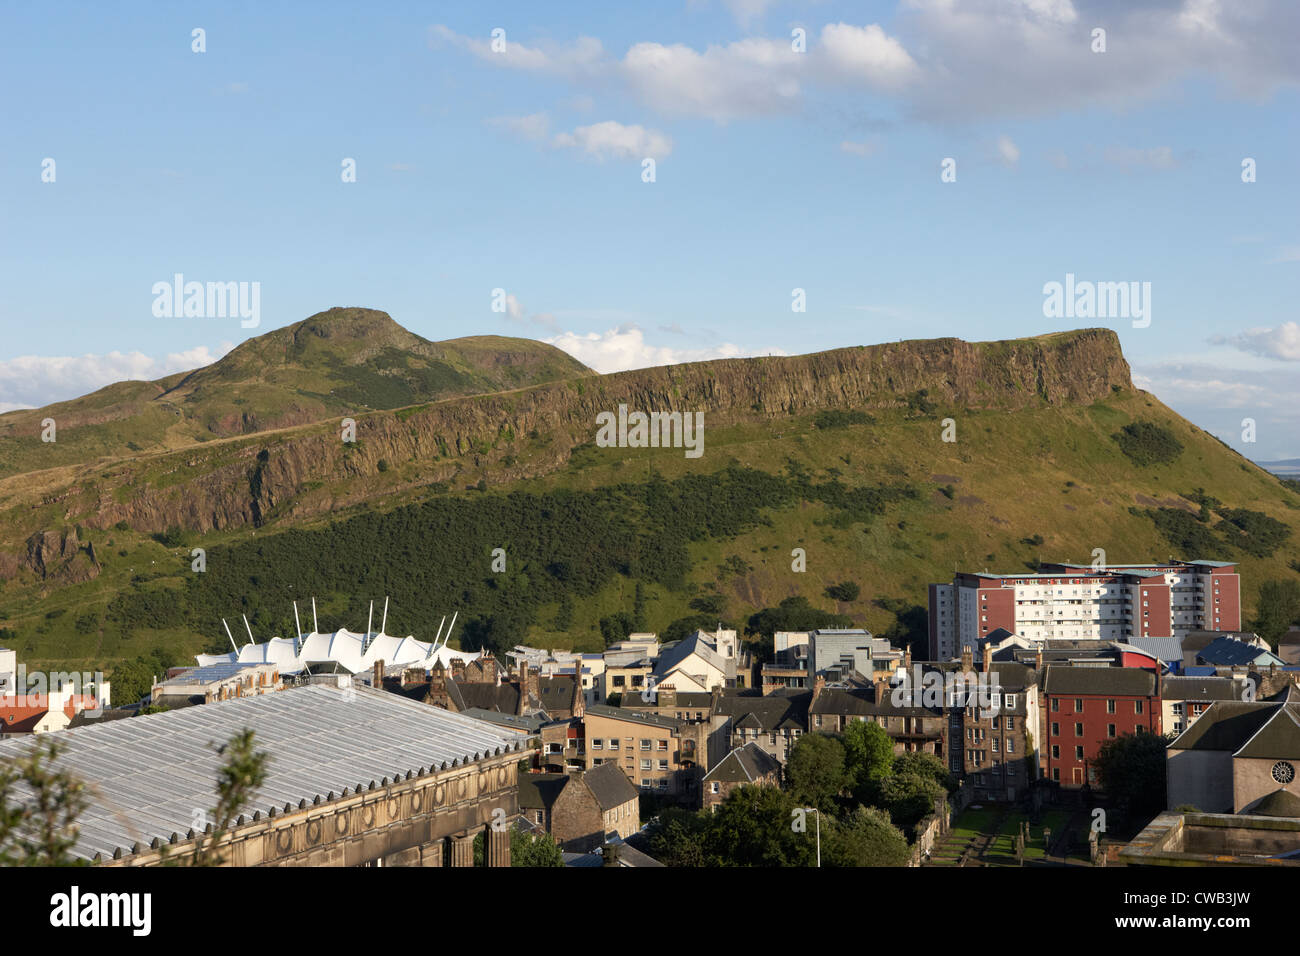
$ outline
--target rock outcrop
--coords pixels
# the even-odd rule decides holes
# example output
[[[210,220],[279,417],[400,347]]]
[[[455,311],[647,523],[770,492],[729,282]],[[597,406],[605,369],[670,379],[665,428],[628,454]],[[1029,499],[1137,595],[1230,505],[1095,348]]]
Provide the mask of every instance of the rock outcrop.
[[[68,520],[103,529],[124,521],[137,531],[153,533],[177,526],[201,532],[259,525],[270,516],[297,520],[402,489],[391,481],[372,483],[384,463],[421,462],[419,486],[489,469],[492,483],[545,474],[563,466],[576,448],[594,441],[597,414],[626,406],[645,411],[704,411],[707,427],[779,421],[824,410],[867,410],[906,407],[922,392],[941,416],[969,409],[1086,405],[1133,386],[1114,331],[1091,329],[1006,342],[970,343],[956,339],[903,342],[795,356],[711,361],[582,378],[356,416],[356,445],[343,443],[338,419],[273,433],[204,444],[153,458],[126,460],[82,474],[63,503]],[[54,546],[46,531],[28,550],[28,565],[45,569]]]

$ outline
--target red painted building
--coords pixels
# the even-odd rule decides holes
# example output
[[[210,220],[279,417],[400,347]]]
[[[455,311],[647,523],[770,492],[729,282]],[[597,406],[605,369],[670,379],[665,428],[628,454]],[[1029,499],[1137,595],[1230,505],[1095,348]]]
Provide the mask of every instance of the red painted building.
[[[929,588],[929,639],[932,660],[949,661],[1000,627],[1031,640],[1064,639],[1126,640],[1135,637],[1180,637],[1193,630],[1235,630],[1240,628],[1239,576],[1233,564],[1201,560],[1160,564],[1092,567],[1088,565],[1043,564],[1039,572],[1024,574],[957,573],[952,584],[932,584]]]
[[[1049,665],[1045,679],[1042,713],[1042,765],[1045,777],[1066,788],[1077,789],[1087,784],[1094,788],[1099,786],[1094,764],[1100,749],[1107,741],[1141,732],[1162,733],[1162,713],[1158,675],[1153,671],[1136,667],[1096,667]]]

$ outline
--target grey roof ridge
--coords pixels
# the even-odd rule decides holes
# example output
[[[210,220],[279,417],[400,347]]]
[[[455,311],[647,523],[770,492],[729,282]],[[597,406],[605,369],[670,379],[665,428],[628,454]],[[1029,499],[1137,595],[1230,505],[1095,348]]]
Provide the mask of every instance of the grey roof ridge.
[[[1263,722],[1260,726],[1242,745],[1233,755],[1235,757],[1247,748],[1255,738],[1279,716],[1278,712],[1273,715]],[[1286,712],[1290,709],[1284,704],[1271,704],[1280,712]],[[1288,712],[1288,716],[1295,722],[1295,718]],[[1296,725],[1300,728],[1300,722]]]

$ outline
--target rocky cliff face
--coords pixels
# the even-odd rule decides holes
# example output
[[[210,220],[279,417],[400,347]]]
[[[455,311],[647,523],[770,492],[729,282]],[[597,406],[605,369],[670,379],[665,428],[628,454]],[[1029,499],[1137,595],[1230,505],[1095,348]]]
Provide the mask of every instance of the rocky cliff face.
[[[1128,367],[1113,331],[1093,329],[1007,342],[973,344],[950,338],[835,350],[802,356],[725,360],[582,378],[357,417],[356,445],[344,444],[338,419],[265,435],[199,446],[155,458],[121,462],[83,474],[61,499],[67,521],[103,529],[124,521],[140,532],[159,532],[175,526],[201,531],[256,526],[269,514],[297,519],[362,502],[377,492],[365,479],[379,475],[380,461],[428,463],[418,484],[450,479],[465,469],[491,468],[493,483],[545,474],[565,464],[575,447],[594,441],[597,415],[625,404],[632,410],[705,412],[706,427],[781,420],[828,409],[879,409],[903,406],[922,389],[943,415],[969,408],[1015,409],[1041,405],[1085,405],[1132,387]],[[23,564],[38,569],[29,554]],[[395,491],[390,481],[378,491]]]

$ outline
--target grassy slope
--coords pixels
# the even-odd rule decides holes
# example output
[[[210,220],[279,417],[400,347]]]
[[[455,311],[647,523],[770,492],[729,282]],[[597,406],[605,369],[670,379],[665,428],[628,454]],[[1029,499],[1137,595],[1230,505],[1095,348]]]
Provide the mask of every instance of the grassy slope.
[[[701,542],[693,547],[692,590],[672,594],[653,586],[648,589],[650,626],[656,630],[688,612],[688,599],[713,587],[728,597],[732,620],[797,593],[828,609],[836,604],[823,595],[825,585],[849,578],[863,585],[859,601],[837,606],[869,628],[883,630],[894,617],[871,603],[877,596],[904,597],[923,605],[927,582],[950,579],[954,568],[1019,571],[1036,559],[1086,561],[1101,547],[1112,564],[1166,558],[1172,551],[1149,519],[1128,513],[1140,494],[1170,504],[1178,493],[1201,487],[1228,505],[1264,511],[1293,528],[1291,541],[1268,560],[1233,554],[1177,556],[1238,560],[1243,574],[1243,605],[1249,618],[1260,580],[1295,575],[1288,565],[1300,548],[1300,496],[1140,391],[1083,408],[1041,408],[1015,414],[943,409],[924,419],[908,418],[903,410],[875,414],[878,423],[819,431],[808,418],[706,431],[705,457],[693,461],[669,450],[583,449],[565,471],[493,489],[593,488],[607,482],[641,480],[651,469],[667,477],[718,470],[733,458],[750,467],[779,472],[791,458],[819,477],[836,468],[846,484],[907,480],[930,490],[918,500],[894,506],[864,533],[861,526],[845,529],[818,523],[826,515],[821,505],[808,504],[769,513],[771,523],[734,539]],[[100,609],[122,588],[176,586],[188,571],[188,551],[169,549],[133,533],[106,532],[91,535],[106,568],[97,580],[42,596],[33,585],[12,584],[0,594],[0,622],[19,633],[14,645],[36,666],[86,667],[129,657],[158,644],[188,655],[218,636],[218,621],[192,622],[195,630],[138,631],[124,641],[76,631],[77,617]],[[633,582],[618,579],[594,598],[575,601],[574,628],[563,635],[537,626],[529,640],[542,645],[595,649],[601,644],[595,621],[632,605]],[[1186,449],[1172,465],[1139,470],[1121,453],[1110,437],[1120,426],[1140,418],[1171,428]],[[368,506],[383,510],[428,493],[395,488]],[[261,530],[208,535],[205,545],[276,533],[275,522]],[[328,614],[338,598],[321,604],[322,626],[364,628],[364,620],[336,619]],[[790,550],[805,547],[809,570],[801,575],[790,571]],[[941,417],[957,420],[957,443],[940,441]],[[719,567],[736,555],[752,568],[739,576]],[[381,477],[399,485],[402,471],[418,469],[422,463],[410,462]],[[415,626],[416,636],[430,638],[436,620]],[[1038,548],[1021,542],[1036,534],[1045,540]],[[950,484],[956,492],[951,499],[938,490]],[[528,454],[528,442],[520,440],[519,455]],[[336,513],[315,523],[344,518]]]
[[[153,382],[120,382],[67,402],[0,415],[0,477],[85,462],[179,448],[198,442],[317,421],[326,417],[400,407],[422,402],[509,389],[588,374],[590,370],[560,350],[533,340],[492,336],[475,336],[433,343],[405,330],[384,313],[365,309],[335,309],[247,340],[213,365]],[[42,422],[51,417],[58,424],[57,442],[42,442]]]

